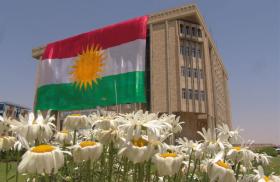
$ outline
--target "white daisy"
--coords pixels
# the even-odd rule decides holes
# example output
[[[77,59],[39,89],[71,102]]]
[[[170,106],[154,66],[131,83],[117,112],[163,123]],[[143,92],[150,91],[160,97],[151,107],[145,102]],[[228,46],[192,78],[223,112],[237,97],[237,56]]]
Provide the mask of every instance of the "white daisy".
[[[73,140],[73,136],[72,135],[69,131],[65,130],[58,132],[55,134],[55,140],[61,144],[63,145],[67,145],[71,144],[72,140]]]
[[[152,160],[155,165],[158,172],[159,176],[171,176],[177,173],[180,169],[182,164],[183,158],[184,158],[182,154],[178,153],[176,149],[174,147],[170,146],[169,146],[165,148],[169,148],[162,152],[155,154]]]
[[[153,145],[150,144],[149,141],[140,137],[139,139],[135,138],[130,141],[126,142],[125,146],[119,151],[119,155],[123,155],[127,157],[128,159],[134,163],[141,163],[145,161],[149,160],[154,152],[154,149]]]
[[[87,116],[78,114],[71,114],[73,115],[68,115],[65,119],[63,124],[64,128],[68,130],[72,130],[87,129],[91,127],[91,124],[90,119],[87,118]]]
[[[223,160],[223,152],[220,152],[220,153],[216,155],[215,159],[211,160],[208,162],[207,171],[209,177],[211,181],[215,181],[222,182],[226,181],[227,182],[236,182],[236,180],[234,176],[234,172],[232,169],[230,164],[224,161]]]
[[[34,114],[32,112],[27,115],[24,117],[20,115],[19,117],[21,122],[14,120],[11,122],[12,130],[13,131],[23,137],[29,142],[35,142],[36,139],[40,142],[45,142],[49,140],[50,140],[53,135],[53,130],[55,130],[55,125],[51,122],[55,120],[55,116],[50,116],[50,111],[48,111],[46,118],[43,118],[43,117],[40,111],[38,111],[38,116],[35,120]]]
[[[158,118],[157,114],[153,113],[149,114],[146,110],[145,114],[142,110],[140,110],[135,113],[134,112],[130,114],[120,114],[120,115],[115,121],[120,123],[119,128],[119,129],[123,131],[125,135],[127,140],[131,140],[134,138],[138,138],[143,134],[147,132],[153,133],[153,134],[157,136],[160,135],[162,130],[166,130],[167,128],[171,128],[171,125],[166,122],[161,122]]]
[[[210,131],[212,130],[209,128],[207,130],[204,128],[202,128],[202,132],[200,131],[196,132],[200,135],[201,135],[204,140],[203,142],[206,149],[205,153],[206,152],[210,152],[208,153],[214,154],[221,150],[224,150],[224,145],[222,141],[219,138],[217,139],[214,131]]]
[[[48,174],[57,173],[59,168],[61,168],[64,164],[64,157],[63,153],[59,148],[49,145],[38,145],[40,146],[33,147],[26,152],[22,157],[22,161],[19,163],[18,167],[18,171],[21,173],[41,174],[43,173]]]
[[[268,176],[265,175],[262,166],[258,166],[258,167],[257,171],[255,168],[254,172],[256,173],[254,177],[254,179],[258,181],[259,182],[280,182],[280,177],[278,176],[276,176],[272,174]]]
[[[103,149],[103,145],[100,143],[93,141],[83,141],[71,147],[72,151],[73,158],[75,162],[79,163],[84,161],[91,160],[95,161],[101,156]]]
[[[10,124],[9,124],[11,120],[9,117],[8,119],[4,113],[3,118],[1,115],[0,118],[0,136],[3,135],[7,134],[10,129]]]
[[[0,136],[0,151],[6,151],[12,149],[16,141],[16,138],[15,137],[7,136]]]

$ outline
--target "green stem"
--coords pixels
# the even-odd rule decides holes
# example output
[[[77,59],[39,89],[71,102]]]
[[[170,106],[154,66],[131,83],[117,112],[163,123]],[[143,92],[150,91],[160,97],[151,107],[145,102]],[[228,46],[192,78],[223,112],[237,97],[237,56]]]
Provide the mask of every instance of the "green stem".
[[[241,163],[239,162],[237,165],[236,172],[235,170],[236,175],[235,176],[237,182],[239,176],[240,168]]]
[[[144,163],[138,163],[138,181],[140,182],[144,181]]]
[[[5,167],[5,181],[7,182],[8,180],[8,161],[6,161],[5,164],[6,164]]]
[[[76,143],[76,140],[77,130],[75,128],[74,132],[73,145],[77,144]]]
[[[188,181],[188,177],[190,169],[191,162],[191,158],[193,151],[193,149],[192,149],[190,154],[189,159],[188,167],[186,175],[186,181]]]
[[[123,158],[124,162],[124,170],[122,176],[122,181],[126,181],[126,176],[128,165],[128,159],[125,157]]]
[[[192,174],[190,178],[190,181],[194,180],[193,179],[193,177],[195,173],[197,165],[197,161],[199,160],[196,159],[194,164],[194,168]]]
[[[16,167],[17,165],[16,172],[16,182],[18,182],[18,174],[19,174],[17,169],[19,164],[19,160],[20,156],[18,155],[20,155],[18,150],[16,150],[16,165],[17,163]]]
[[[133,182],[137,182],[137,164],[133,164],[134,166],[133,178]]]
[[[151,159],[150,159],[147,164],[146,171],[146,181],[149,182],[151,181]]]
[[[108,182],[111,182],[112,180],[113,165],[114,155],[113,157],[114,147],[113,149],[114,145],[113,147],[113,142],[110,143],[109,152],[109,171],[108,178]]]

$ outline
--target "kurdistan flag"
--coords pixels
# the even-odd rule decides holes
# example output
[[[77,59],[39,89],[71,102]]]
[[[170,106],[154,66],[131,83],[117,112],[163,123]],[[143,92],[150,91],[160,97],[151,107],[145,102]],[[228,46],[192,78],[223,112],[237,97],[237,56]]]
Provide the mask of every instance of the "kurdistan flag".
[[[145,88],[145,60],[146,40],[147,18],[148,17],[144,16],[85,33],[56,42],[47,45],[43,54],[42,59],[39,63],[37,73],[37,85],[36,110],[45,110],[49,109],[58,110],[75,110],[95,108],[97,106],[104,106],[128,103],[146,103]]]

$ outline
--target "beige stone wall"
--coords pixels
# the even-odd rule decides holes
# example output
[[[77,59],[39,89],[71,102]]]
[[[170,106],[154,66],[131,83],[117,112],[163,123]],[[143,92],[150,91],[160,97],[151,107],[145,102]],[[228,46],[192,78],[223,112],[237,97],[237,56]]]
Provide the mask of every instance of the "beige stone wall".
[[[168,93],[167,76],[166,61],[167,57],[166,52],[166,35],[165,22],[157,24],[152,25],[152,30],[150,30],[150,36],[151,46],[150,51],[152,55],[150,64],[151,68],[150,67],[151,75],[151,86],[150,84],[151,90],[151,111],[154,112],[168,112]]]

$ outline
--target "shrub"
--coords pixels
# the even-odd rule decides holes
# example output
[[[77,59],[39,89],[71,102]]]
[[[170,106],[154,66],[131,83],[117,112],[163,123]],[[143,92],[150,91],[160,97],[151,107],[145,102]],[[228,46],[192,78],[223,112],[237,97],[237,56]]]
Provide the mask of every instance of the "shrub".
[[[255,152],[260,153],[266,153],[268,155],[275,157],[277,157],[278,154],[276,150],[274,149],[276,148],[270,147],[262,147],[255,150],[257,151]]]

